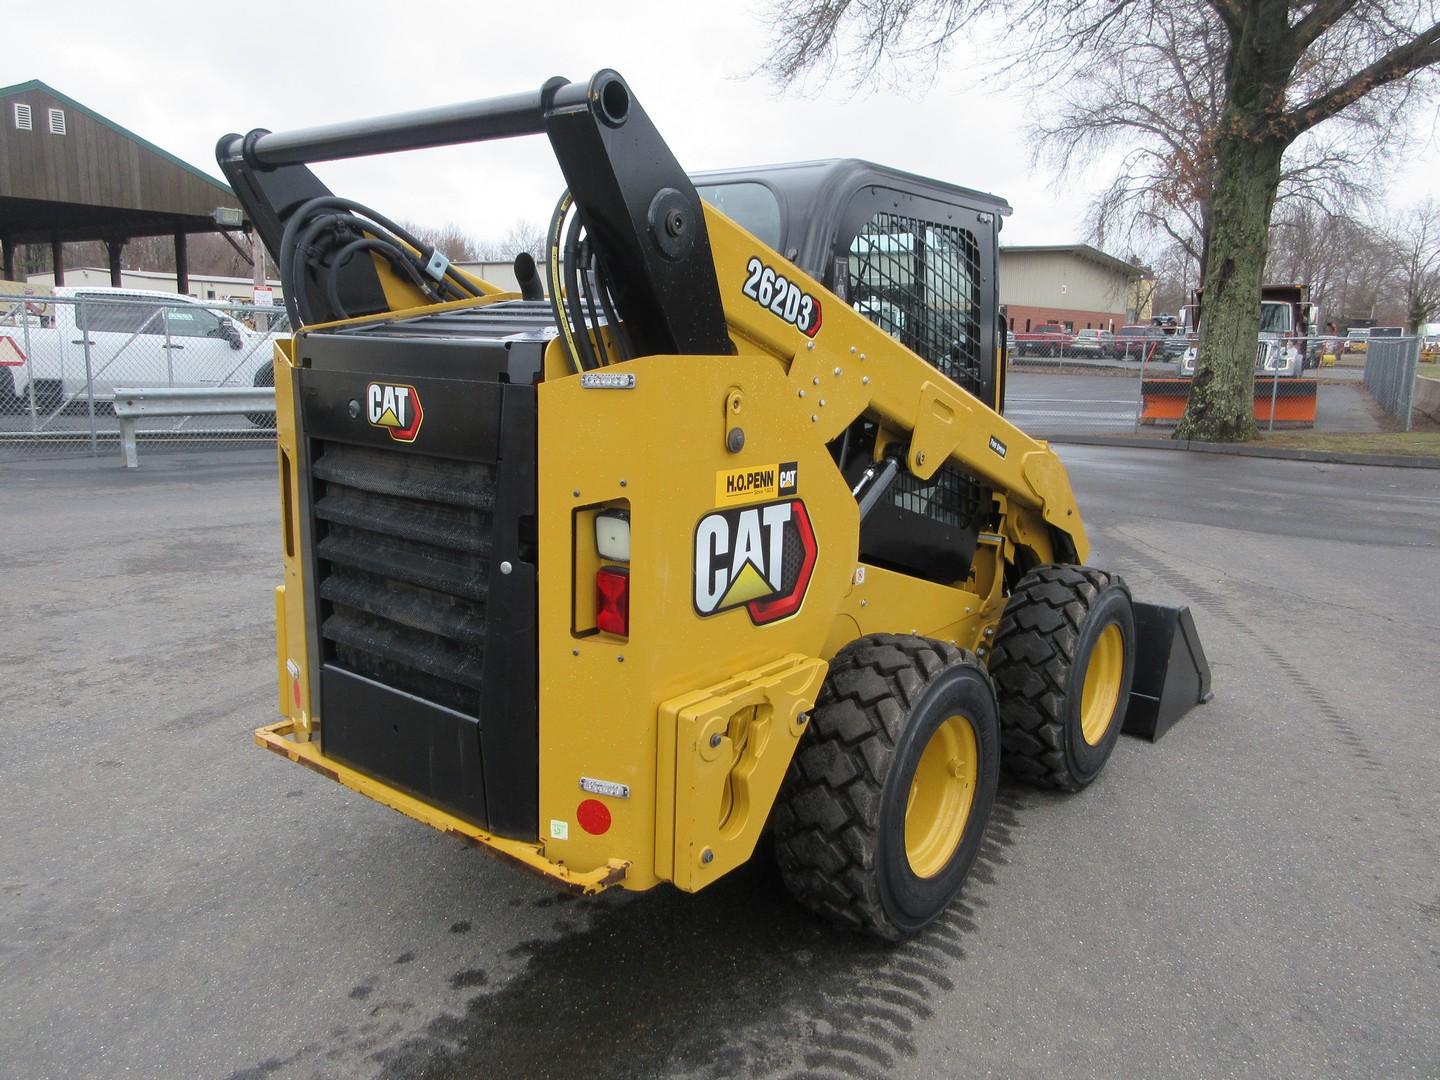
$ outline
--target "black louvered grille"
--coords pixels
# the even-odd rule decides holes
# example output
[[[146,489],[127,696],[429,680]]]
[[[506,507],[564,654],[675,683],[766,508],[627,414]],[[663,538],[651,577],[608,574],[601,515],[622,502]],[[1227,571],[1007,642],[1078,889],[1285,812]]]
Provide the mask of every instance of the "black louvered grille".
[[[473,716],[479,709],[495,474],[494,466],[319,441],[313,463],[321,634],[326,662]]]

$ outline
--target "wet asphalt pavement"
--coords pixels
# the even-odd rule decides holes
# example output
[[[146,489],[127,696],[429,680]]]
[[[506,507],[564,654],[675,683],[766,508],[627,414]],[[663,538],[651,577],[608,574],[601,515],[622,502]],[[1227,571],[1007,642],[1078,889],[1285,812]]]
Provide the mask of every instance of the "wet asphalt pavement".
[[[1138,365],[1133,372],[1103,374],[1050,370],[1033,365],[1011,370],[1006,387],[1006,415],[1023,430],[1037,438],[1062,438],[1067,435],[1146,435],[1163,437],[1174,429],[1174,424],[1137,424],[1141,386]],[[1351,369],[1335,369],[1317,379],[1315,431],[1330,433],[1374,432],[1386,429],[1386,417]]]
[[[820,926],[789,901],[763,858],[695,897],[667,889],[577,901],[251,745],[248,731],[274,713],[271,586],[278,575],[274,468],[267,453],[142,454],[142,470],[125,474],[109,460],[6,465],[0,472],[0,650],[6,743],[0,778],[0,1077],[560,1077],[564,1076],[1431,1077],[1440,1075],[1440,747],[1434,736],[1440,697],[1440,473],[1062,445],[1100,565],[1120,569],[1139,597],[1190,604],[1213,666],[1216,696],[1155,745],[1125,738],[1100,781],[1075,797],[1004,787],[977,868],[951,914],[913,943],[891,949]]]

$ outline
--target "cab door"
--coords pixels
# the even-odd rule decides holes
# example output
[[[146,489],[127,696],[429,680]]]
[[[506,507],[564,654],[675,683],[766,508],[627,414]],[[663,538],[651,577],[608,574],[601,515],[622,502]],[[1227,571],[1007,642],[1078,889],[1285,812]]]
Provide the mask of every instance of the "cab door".
[[[999,407],[995,358],[997,320],[995,226],[993,212],[948,203],[878,185],[865,185],[855,193],[842,217],[834,247],[835,267],[843,267],[849,278],[841,291],[861,313],[993,409]]]
[[[847,276],[838,292],[860,313],[985,404],[998,410],[1004,403],[997,372],[996,226],[993,213],[872,184],[856,190],[841,220],[834,248],[834,270]],[[965,580],[992,500],[981,483],[949,463],[925,481],[902,471],[861,525],[861,560],[946,584]],[[876,424],[862,416],[836,450],[843,473],[853,485],[871,463],[879,432]]]

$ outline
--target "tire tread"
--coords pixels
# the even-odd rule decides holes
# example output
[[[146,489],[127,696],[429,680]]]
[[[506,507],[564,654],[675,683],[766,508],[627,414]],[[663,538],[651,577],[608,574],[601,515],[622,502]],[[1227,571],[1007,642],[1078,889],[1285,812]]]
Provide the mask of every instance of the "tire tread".
[[[932,678],[953,664],[969,663],[990,681],[983,664],[972,653],[940,641],[908,635],[874,634],[856,640],[837,653],[813,711],[809,728],[796,753],[775,808],[773,828],[777,864],[788,890],[801,902],[833,923],[894,941],[906,936],[885,914],[873,861],[883,790],[904,724]]]
[[[1085,566],[1044,565],[1031,570],[1017,584],[1008,601],[990,654],[989,669],[999,694],[1001,729],[1001,768],[1006,773],[1035,787],[1074,791],[1084,786],[1072,773],[1065,755],[1065,689],[1085,620],[1101,592],[1114,586],[1130,592],[1121,576]]]

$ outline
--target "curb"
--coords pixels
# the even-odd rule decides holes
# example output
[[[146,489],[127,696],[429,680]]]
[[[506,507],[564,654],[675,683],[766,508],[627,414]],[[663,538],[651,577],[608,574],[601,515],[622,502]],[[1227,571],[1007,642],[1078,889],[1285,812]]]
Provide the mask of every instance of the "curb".
[[[1051,437],[1031,433],[1034,438],[1042,438],[1053,444],[1120,447],[1180,451],[1260,458],[1294,460],[1321,463],[1387,467],[1440,469],[1440,457],[1359,453],[1355,452],[1323,451],[1268,447],[1245,444],[1222,444],[1115,436],[1057,434]]]

